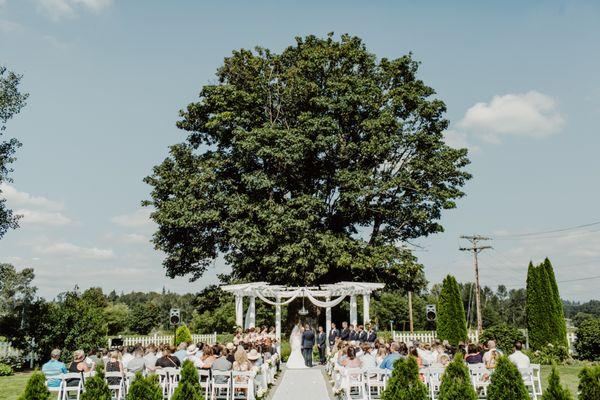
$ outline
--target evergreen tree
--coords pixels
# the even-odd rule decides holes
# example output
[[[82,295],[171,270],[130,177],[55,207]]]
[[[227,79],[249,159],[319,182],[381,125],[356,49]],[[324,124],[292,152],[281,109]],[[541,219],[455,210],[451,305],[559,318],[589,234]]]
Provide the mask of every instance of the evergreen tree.
[[[82,400],[111,400],[112,398],[111,392],[108,387],[108,384],[104,378],[104,376],[101,366],[96,372],[94,376],[90,377],[85,380],[85,389],[80,398]]]
[[[175,344],[176,346],[183,342],[188,343],[188,344],[192,342],[192,338],[191,333],[189,329],[186,325],[182,325],[177,328],[175,335]]]
[[[42,372],[36,371],[38,372],[34,372],[28,381],[26,386],[23,392],[17,400],[46,400],[50,397],[50,393],[46,386],[46,378]]]
[[[203,400],[202,389],[199,383],[198,373],[194,365],[191,361],[187,360],[182,364],[181,375],[181,379],[171,399],[172,400]]]
[[[491,377],[491,381],[488,390],[488,400],[529,400],[530,396],[524,384],[522,376],[516,366],[509,361],[507,357],[503,356],[498,360],[497,365]]]
[[[472,385],[469,371],[463,360],[463,355],[460,353],[456,353],[452,362],[447,367],[443,375],[438,400],[477,400],[477,395]]]
[[[440,340],[448,340],[451,344],[455,345],[462,341],[467,340],[467,335],[466,318],[459,288],[457,281],[453,276],[448,275],[444,280],[438,301],[437,335]]]
[[[540,299],[538,288],[539,288],[538,270],[531,261],[528,267],[528,271],[526,283],[526,307],[527,329],[530,346],[535,349],[543,346],[545,334],[542,332],[544,323],[543,314],[541,310]]]
[[[566,323],[564,315],[563,305],[556,280],[553,267],[549,259],[546,258],[543,264],[547,277],[551,294],[552,318],[549,319],[549,329],[551,341],[554,345],[561,346],[568,348]]]
[[[578,387],[579,394],[578,399],[581,400],[596,400],[600,399],[600,367],[584,367],[579,374],[580,381]]]
[[[426,386],[419,378],[419,374],[417,362],[412,356],[405,359],[399,359],[395,362],[393,371],[387,387],[382,394],[381,399],[384,400],[429,400],[429,394]]]
[[[127,400],[162,400],[163,396],[162,389],[159,383],[157,375],[149,375],[148,377],[144,377],[141,372],[138,372],[130,386],[126,399]]]
[[[548,379],[549,381],[548,386],[543,395],[541,400],[572,400],[572,396],[569,390],[565,388],[561,385],[560,380],[559,374],[555,366],[553,366],[551,373]]]

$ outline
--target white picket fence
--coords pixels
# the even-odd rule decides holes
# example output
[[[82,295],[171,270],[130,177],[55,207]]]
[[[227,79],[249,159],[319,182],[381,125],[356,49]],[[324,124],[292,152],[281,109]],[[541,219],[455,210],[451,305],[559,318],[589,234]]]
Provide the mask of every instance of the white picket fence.
[[[431,331],[413,332],[413,333],[406,331],[393,331],[393,340],[406,343],[413,341],[418,341],[424,343],[430,343],[437,338],[436,331]],[[479,340],[479,336],[477,330],[469,330],[468,335],[469,341],[477,343]]]
[[[21,353],[19,350],[12,347],[10,342],[0,342],[0,358],[7,357],[17,356]]]
[[[108,346],[111,347],[112,339],[121,339],[124,346],[132,346],[140,344],[144,346],[151,344],[159,345],[160,344],[173,343],[174,339],[174,335],[156,335],[142,336],[121,336],[110,338],[108,340]],[[195,343],[217,344],[217,334],[216,332],[212,334],[192,334],[192,342]]]

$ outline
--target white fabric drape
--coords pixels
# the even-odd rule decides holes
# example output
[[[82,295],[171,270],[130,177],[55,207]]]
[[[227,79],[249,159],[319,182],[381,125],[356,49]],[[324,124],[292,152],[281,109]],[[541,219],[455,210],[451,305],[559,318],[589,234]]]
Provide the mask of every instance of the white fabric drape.
[[[258,298],[259,298],[264,302],[270,305],[275,306],[280,305],[278,306],[286,305],[290,303],[296,298],[300,295],[303,290],[304,289],[300,289],[295,292],[294,293],[292,297],[287,300],[283,302],[275,302],[270,300],[264,296],[258,291],[255,292]]]
[[[315,305],[319,307],[327,308],[328,307],[334,307],[342,302],[346,297],[346,295],[343,295],[336,299],[331,301],[321,301],[312,296],[311,292],[307,290],[304,292],[306,293],[306,297]]]

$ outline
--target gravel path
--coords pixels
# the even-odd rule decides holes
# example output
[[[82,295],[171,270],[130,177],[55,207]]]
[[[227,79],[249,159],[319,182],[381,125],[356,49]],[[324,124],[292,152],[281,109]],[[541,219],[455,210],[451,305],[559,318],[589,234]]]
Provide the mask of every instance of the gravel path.
[[[327,384],[321,368],[317,367],[307,369],[299,369],[297,370],[291,369],[283,371],[283,376],[280,383],[277,387],[272,400],[330,400],[330,396],[327,388]]]

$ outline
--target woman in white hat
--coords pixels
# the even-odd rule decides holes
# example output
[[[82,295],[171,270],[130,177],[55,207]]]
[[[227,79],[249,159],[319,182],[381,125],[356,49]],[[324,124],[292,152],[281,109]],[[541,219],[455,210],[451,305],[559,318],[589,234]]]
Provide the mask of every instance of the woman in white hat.
[[[192,344],[188,346],[186,350],[186,355],[187,353],[186,359],[192,362],[196,368],[202,368],[203,366],[203,362],[201,359],[198,355],[198,349],[196,345]]]
[[[247,357],[250,362],[251,362],[252,366],[260,367],[262,365],[263,361],[260,353],[254,348],[247,353]]]

